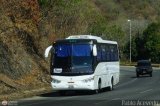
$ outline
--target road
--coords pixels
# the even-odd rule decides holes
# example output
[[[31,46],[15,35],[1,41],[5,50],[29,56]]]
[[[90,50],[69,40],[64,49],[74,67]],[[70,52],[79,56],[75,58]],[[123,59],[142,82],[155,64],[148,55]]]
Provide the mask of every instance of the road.
[[[87,92],[76,93],[74,92],[69,92],[64,96],[60,96],[57,92],[53,92],[45,94],[44,94],[30,98],[25,99],[18,101],[18,105],[23,106],[137,106],[135,105],[142,106],[152,106],[150,105],[156,106],[160,106],[160,105],[156,105],[160,103],[160,69],[154,69],[153,73],[153,77],[145,76],[139,77],[141,78],[136,78],[135,69],[134,67],[121,67],[120,76],[120,82],[115,86],[113,91],[105,91],[101,93],[97,94],[91,94]]]

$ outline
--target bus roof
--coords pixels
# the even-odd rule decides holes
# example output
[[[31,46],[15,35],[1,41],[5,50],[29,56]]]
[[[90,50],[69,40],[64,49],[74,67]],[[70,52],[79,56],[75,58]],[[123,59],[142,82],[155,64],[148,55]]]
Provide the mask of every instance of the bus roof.
[[[113,44],[117,44],[117,42],[116,41],[104,40],[100,37],[91,35],[73,35],[66,38],[67,39],[94,39],[99,43],[106,43]]]

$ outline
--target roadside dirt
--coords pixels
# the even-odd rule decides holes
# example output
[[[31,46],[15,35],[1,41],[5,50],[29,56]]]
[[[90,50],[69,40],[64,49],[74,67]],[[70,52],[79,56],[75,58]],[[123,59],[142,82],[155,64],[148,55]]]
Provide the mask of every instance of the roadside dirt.
[[[7,100],[15,100],[19,99],[33,96],[38,95],[44,93],[46,93],[52,90],[50,86],[49,81],[49,76],[45,76],[48,77],[48,78],[41,78],[44,80],[40,80],[33,76],[32,75],[33,80],[32,81],[30,77],[25,78],[17,80],[14,80],[10,78],[3,74],[0,74],[0,101]],[[30,78],[30,82],[29,80]]]

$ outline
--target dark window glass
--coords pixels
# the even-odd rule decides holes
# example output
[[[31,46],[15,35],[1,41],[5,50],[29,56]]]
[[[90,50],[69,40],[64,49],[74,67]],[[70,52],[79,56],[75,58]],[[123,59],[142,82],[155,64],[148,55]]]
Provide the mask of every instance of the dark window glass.
[[[106,51],[105,46],[107,45],[104,44],[102,45],[101,46],[101,50],[102,48],[101,55],[101,59],[102,61],[106,61],[107,59]]]
[[[101,46],[99,45],[97,45],[97,61],[100,62],[102,61],[101,56]]]
[[[59,57],[76,56],[91,56],[91,49],[92,49],[91,45],[86,45],[88,44],[84,45],[57,45],[55,49],[56,49],[56,55]]]
[[[98,62],[109,61],[107,62],[112,61],[118,61],[118,54],[117,45],[105,44],[99,44],[97,47],[97,58]]]
[[[93,62],[92,53],[92,45],[88,44],[58,44],[56,45],[55,46],[54,63],[53,67],[55,67],[52,70],[53,74],[60,75],[69,75],[88,74],[93,73],[92,66],[92,60]],[[62,70],[58,72],[60,73],[57,73],[55,70],[57,69],[57,70]]]

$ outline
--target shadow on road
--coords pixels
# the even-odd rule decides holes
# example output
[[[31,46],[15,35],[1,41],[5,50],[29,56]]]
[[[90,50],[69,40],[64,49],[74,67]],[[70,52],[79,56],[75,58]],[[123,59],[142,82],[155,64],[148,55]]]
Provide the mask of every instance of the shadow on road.
[[[92,91],[65,91],[67,92],[63,95],[59,95],[61,94],[57,91],[52,92],[39,95],[37,96],[44,97],[61,97],[74,96],[80,96],[89,95],[93,95],[96,94]],[[108,90],[105,90],[104,88],[104,90],[98,93],[99,94],[103,93],[104,92],[108,92]]]
[[[67,96],[78,96],[76,95],[80,96],[87,95],[92,95],[93,93],[92,92],[84,91],[65,91],[67,92],[63,95],[59,95],[61,94],[57,91],[55,91],[53,92],[47,93],[39,95],[39,96],[44,97],[59,97],[64,96],[62,97]]]
[[[148,78],[146,77],[152,78],[150,76],[146,75],[142,75],[142,76],[137,77],[135,76],[130,77],[132,78]]]
[[[41,94],[38,96],[45,97],[56,97],[60,96],[58,92],[52,92],[48,93]]]

